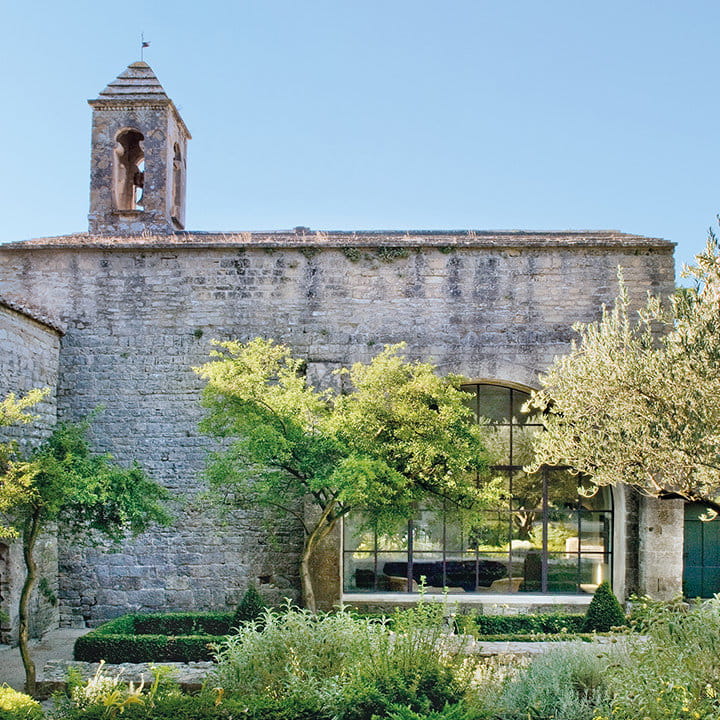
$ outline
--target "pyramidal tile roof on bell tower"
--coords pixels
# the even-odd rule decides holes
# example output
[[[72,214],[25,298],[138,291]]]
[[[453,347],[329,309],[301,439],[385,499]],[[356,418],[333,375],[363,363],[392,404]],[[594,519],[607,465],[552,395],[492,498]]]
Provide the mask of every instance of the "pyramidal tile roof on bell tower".
[[[99,97],[103,99],[128,99],[169,100],[169,98],[149,64],[139,61],[132,64],[100,92]]]
[[[94,109],[112,109],[151,105],[169,107],[189,139],[191,138],[189,131],[173,102],[165,91],[151,67],[145,61],[138,61],[131,64],[101,91],[96,99],[87,100]]]

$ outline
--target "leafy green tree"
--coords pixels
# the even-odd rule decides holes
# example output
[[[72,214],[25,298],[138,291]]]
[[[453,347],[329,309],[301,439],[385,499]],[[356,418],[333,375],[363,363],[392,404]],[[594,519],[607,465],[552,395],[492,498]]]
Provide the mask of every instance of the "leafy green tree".
[[[77,424],[63,424],[56,427],[50,437],[23,459],[11,453],[0,470],[0,515],[4,520],[3,535],[21,537],[26,574],[19,601],[19,644],[26,675],[26,691],[35,695],[36,685],[35,666],[28,649],[29,631],[29,599],[37,581],[37,565],[34,554],[37,539],[41,532],[57,524],[63,534],[79,538],[92,539],[94,531],[113,541],[119,541],[126,532],[139,533],[151,523],[168,523],[169,517],[161,503],[167,496],[166,490],[148,479],[138,463],[126,468],[114,463],[110,455],[93,453],[86,436],[89,425],[88,421]],[[10,416],[17,417],[18,404],[14,399],[6,400]],[[29,407],[27,397],[22,411]]]
[[[288,347],[258,338],[244,344],[233,341],[216,343],[215,359],[194,370],[207,381],[203,402],[209,413],[200,425],[204,432],[230,441],[212,456],[207,473],[212,486],[232,495],[241,506],[269,508],[296,517],[305,531],[300,573],[305,606],[314,611],[316,605],[309,564],[316,549],[343,516],[354,510],[363,510],[370,523],[380,526],[409,515],[417,502],[430,495],[462,508],[472,508],[493,493],[490,485],[481,488],[475,479],[487,466],[480,428],[473,423],[457,376],[439,377],[430,364],[408,361],[401,355],[402,345],[387,347],[368,364],[358,363],[342,371],[353,390],[345,394],[318,390],[306,383],[301,359],[293,358]],[[317,512],[309,520],[302,505],[309,500]]]
[[[580,337],[565,356],[559,357],[541,379],[542,389],[531,397],[531,405],[540,410],[546,431],[535,436],[536,458],[529,471],[543,465],[567,465],[590,476],[597,485],[627,484],[650,496],[682,498],[703,504],[714,512],[720,511],[720,257],[717,240],[711,231],[705,252],[696,257],[696,265],[685,269],[685,275],[694,279],[694,287],[677,290],[666,302],[651,296],[634,321],[631,316],[629,298],[621,282],[621,292],[612,310],[603,310],[600,321],[574,326]]]
[[[43,399],[49,394],[49,388],[44,389],[34,389],[19,398],[13,393],[9,393],[4,399],[0,400],[0,427],[32,422],[34,417],[27,411]]]

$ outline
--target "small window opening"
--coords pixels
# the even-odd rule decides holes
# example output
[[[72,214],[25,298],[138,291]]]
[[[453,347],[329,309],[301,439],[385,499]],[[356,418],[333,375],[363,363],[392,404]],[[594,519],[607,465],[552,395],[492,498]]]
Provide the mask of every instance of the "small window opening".
[[[143,195],[145,164],[142,143],[144,137],[139,131],[130,129],[118,133],[115,149],[114,176],[114,195],[116,210],[143,210]]]
[[[179,144],[175,143],[173,148],[174,152],[173,165],[173,194],[172,209],[171,216],[179,223],[182,219],[182,204],[184,180],[184,164]]]

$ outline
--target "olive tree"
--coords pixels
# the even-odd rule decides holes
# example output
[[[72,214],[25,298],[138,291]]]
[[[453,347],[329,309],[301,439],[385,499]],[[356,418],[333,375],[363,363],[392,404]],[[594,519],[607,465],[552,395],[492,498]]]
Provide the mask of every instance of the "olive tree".
[[[683,274],[693,279],[693,287],[679,289],[667,300],[651,296],[635,318],[621,280],[620,293],[612,309],[604,309],[599,321],[575,326],[579,336],[566,355],[557,358],[541,380],[541,390],[533,395],[530,404],[539,411],[546,431],[536,434],[534,470],[542,464],[565,465],[591,476],[596,485],[626,484],[649,496],[681,498],[706,505],[714,513],[720,510],[720,256],[716,239],[712,231],[705,250]]]
[[[19,644],[26,675],[26,691],[33,695],[36,689],[35,666],[29,651],[29,600],[37,581],[38,570],[34,552],[38,536],[44,531],[57,526],[64,535],[83,540],[91,540],[99,536],[118,542],[128,531],[134,534],[141,532],[151,523],[168,523],[169,517],[162,504],[167,495],[165,489],[149,480],[137,462],[126,468],[115,463],[109,454],[93,453],[87,438],[89,422],[57,425],[48,438],[23,457],[14,444],[5,443],[0,464],[0,534],[7,537],[21,537],[25,575],[19,602]],[[19,400],[11,395],[0,404],[0,424],[27,422],[33,418],[26,411],[43,396],[36,391]]]

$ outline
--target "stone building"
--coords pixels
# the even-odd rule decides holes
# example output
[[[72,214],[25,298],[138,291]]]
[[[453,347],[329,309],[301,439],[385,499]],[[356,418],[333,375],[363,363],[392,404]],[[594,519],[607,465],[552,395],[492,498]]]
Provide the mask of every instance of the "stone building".
[[[53,390],[41,410],[38,437],[57,419],[76,419],[103,405],[92,429],[94,444],[123,463],[137,458],[152,477],[173,492],[176,523],[126,542],[118,552],[46,542],[43,588],[36,600],[38,630],[53,623],[93,624],[129,611],[230,608],[252,581],[269,597],[298,596],[299,528],[282,521],[271,531],[258,513],[238,513],[220,520],[197,499],[209,440],[198,433],[200,381],[191,368],[206,360],[210,339],[269,337],[285,343],[306,360],[311,381],[326,384],[335,368],[372,357],[384,344],[406,341],[408,356],[432,361],[443,371],[463,374],[477,415],[490,417],[507,449],[498,471],[514,490],[517,502],[489,513],[481,526],[466,534],[436,508],[423,508],[391,537],[358,536],[351,521],[326,546],[317,566],[321,600],[327,607],[343,597],[363,602],[411,599],[421,570],[432,587],[447,585],[465,602],[510,606],[584,605],[601,579],[608,578],[621,598],[636,590],[664,597],[681,591],[683,576],[683,503],[640,499],[619,488],[582,501],[562,473],[522,474],[522,441],[533,429],[521,412],[522,401],[554,356],[569,349],[572,323],[596,319],[601,305],[614,300],[617,266],[622,266],[631,299],[640,304],[648,292],[663,294],[674,288],[673,243],[619,232],[314,232],[305,228],[273,233],[211,233],[185,230],[185,172],[189,131],[147,63],[133,63],[93,101],[89,232],[0,245],[0,393],[46,385]],[[0,591],[4,610],[12,606],[21,577],[15,547],[0,544]]]

